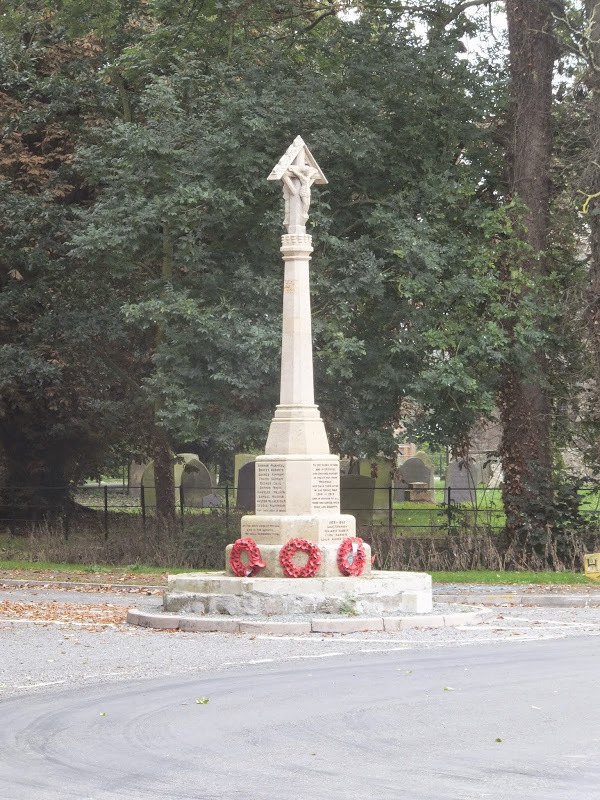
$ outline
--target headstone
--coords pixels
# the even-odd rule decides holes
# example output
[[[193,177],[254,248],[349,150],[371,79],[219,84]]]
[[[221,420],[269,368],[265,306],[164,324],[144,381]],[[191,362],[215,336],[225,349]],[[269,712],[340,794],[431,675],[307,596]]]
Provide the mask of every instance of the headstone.
[[[497,473],[497,469],[500,463],[499,456],[482,452],[473,454],[475,461],[481,468],[481,481],[484,485],[489,486],[493,475]]]
[[[343,475],[356,474],[360,474],[360,460],[357,458],[344,458],[340,460],[340,474]]]
[[[210,473],[206,466],[193,454],[181,454],[176,457],[175,476],[176,498],[178,494],[178,487],[182,486],[184,506],[197,508],[205,507],[204,497],[213,489],[214,483]]]
[[[497,462],[492,465],[489,479],[486,486],[490,489],[497,489],[502,487],[503,483],[503,473],[502,466],[501,462]]]
[[[234,487],[233,496],[232,496],[234,504],[237,504],[237,491],[239,484],[239,472],[247,463],[254,462],[257,454],[245,453],[239,453],[234,455]]]
[[[356,474],[350,474],[340,476],[340,490],[341,512],[345,514],[352,514],[356,519],[357,525],[371,525],[373,518],[375,487],[375,480],[367,476]]]
[[[483,483],[483,471],[482,462],[475,458],[470,458],[469,461],[471,470],[473,474],[476,481],[476,485],[478,486]]]
[[[429,455],[424,450],[420,450],[415,453],[415,457],[421,460],[429,467],[433,470],[434,469],[434,465],[433,461]]]
[[[493,464],[493,462],[487,457],[485,453],[472,453],[473,462],[479,472],[480,478],[480,482],[487,486],[488,484]]]
[[[397,471],[393,480],[394,493],[393,491],[393,498],[395,502],[406,502],[408,499],[407,491],[408,489],[408,485],[401,475],[400,476]]]
[[[212,494],[207,495],[202,498],[202,506],[205,508],[214,508],[221,507],[223,503],[222,497],[214,493],[210,493]]]
[[[432,502],[431,497],[431,489],[423,482],[413,482],[409,484],[408,499],[412,502]]]
[[[146,466],[143,473],[141,481],[141,486],[144,490],[143,494],[144,506],[149,509],[156,507],[156,498],[154,472],[154,463],[152,459]]]
[[[255,478],[256,462],[252,460],[243,465],[238,472],[236,500],[236,507],[250,511],[255,511]]]
[[[446,478],[445,482],[446,492],[446,498],[450,497],[451,502],[458,504],[467,504],[476,505],[476,490],[480,476],[480,471],[473,462],[467,462],[464,458],[449,462],[446,471]]]
[[[181,486],[183,486],[183,499],[185,507],[203,507],[203,498],[211,491],[213,487],[210,475],[206,467],[195,454],[184,453],[174,456],[174,479],[175,491],[174,500],[178,506],[181,501]],[[156,497],[154,471],[154,464],[152,460],[146,467],[143,474],[141,484],[144,488],[144,503],[147,508],[152,508],[156,506]]]
[[[387,514],[389,509],[389,489],[393,486],[394,468],[392,460],[384,458],[360,459],[360,474],[373,479],[375,483],[374,510],[382,514]]]
[[[409,485],[413,483],[422,483],[427,487],[428,491],[427,496],[429,502],[435,502],[434,491],[434,478],[433,467],[426,464],[421,458],[415,457],[406,460],[397,470],[397,480]],[[422,494],[421,497],[426,496]]]
[[[148,463],[132,461],[129,466],[128,479],[128,493],[130,496],[139,497],[143,474]]]

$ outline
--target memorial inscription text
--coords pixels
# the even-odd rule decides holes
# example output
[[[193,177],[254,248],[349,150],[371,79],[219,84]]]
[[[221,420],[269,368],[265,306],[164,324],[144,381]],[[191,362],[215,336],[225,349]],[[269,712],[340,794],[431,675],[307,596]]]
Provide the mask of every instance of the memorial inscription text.
[[[286,468],[284,462],[264,462],[256,461],[256,514],[265,513],[286,513],[285,483],[285,472]]]
[[[311,500],[313,512],[335,512],[339,513],[340,503],[340,475],[338,462],[317,462],[312,463],[311,486]]]

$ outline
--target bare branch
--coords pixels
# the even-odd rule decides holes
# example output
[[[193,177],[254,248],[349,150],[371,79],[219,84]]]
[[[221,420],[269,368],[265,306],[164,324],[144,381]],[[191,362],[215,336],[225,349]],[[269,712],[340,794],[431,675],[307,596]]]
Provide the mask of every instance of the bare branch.
[[[463,12],[472,7],[485,6],[491,7],[493,0],[465,0],[454,7],[446,19],[449,22],[453,21],[459,17]]]
[[[329,10],[324,12],[314,20],[311,24],[304,28],[302,32],[305,33],[311,30],[317,26],[323,19],[330,16],[334,16],[338,13],[338,9],[336,5],[333,5]]]

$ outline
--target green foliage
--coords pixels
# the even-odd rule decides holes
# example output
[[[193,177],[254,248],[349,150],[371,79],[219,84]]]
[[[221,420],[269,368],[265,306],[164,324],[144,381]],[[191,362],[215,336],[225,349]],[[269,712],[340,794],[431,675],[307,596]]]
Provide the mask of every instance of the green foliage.
[[[392,453],[399,421],[406,424],[411,436],[435,446],[462,443],[475,419],[493,413],[499,370],[504,364],[523,369],[540,349],[547,355],[559,419],[578,363],[575,331],[564,323],[564,286],[580,277],[566,239],[554,237],[550,275],[534,281],[521,267],[532,255],[522,243],[523,208],[506,198],[501,136],[506,90],[500,67],[460,57],[460,37],[475,34],[474,23],[437,0],[420,4],[419,16],[428,27],[426,37],[402,6],[361,3],[358,17],[346,20],[316,2],[176,3],[171,0],[64,0],[60,2],[10,3],[0,22],[0,49],[7,144],[1,161],[0,328],[0,442],[9,480],[15,481],[22,453],[33,453],[22,479],[37,469],[40,481],[67,482],[98,471],[107,457],[146,452],[154,425],[163,426],[177,445],[222,458],[234,449],[262,448],[278,390],[282,266],[279,253],[282,206],[280,191],[265,176],[298,132],[308,142],[330,182],[314,190],[310,221],[315,245],[312,274],[316,393],[335,451],[350,454]]]
[[[277,253],[282,197],[264,180],[272,165],[299,130],[313,147],[330,180],[327,190],[315,190],[311,216],[317,248],[313,276],[317,392],[335,447],[343,452],[391,451],[396,424],[411,397],[430,412],[420,429],[448,442],[479,413],[491,409],[492,381],[482,381],[486,354],[475,345],[464,350],[452,343],[467,303],[472,320],[493,289],[481,258],[487,202],[476,194],[491,153],[472,117],[485,113],[488,87],[482,88],[474,72],[456,59],[455,48],[441,41],[426,48],[408,31],[377,15],[351,23],[339,21],[293,48],[268,39],[232,50],[225,61],[184,50],[191,42],[178,37],[168,66],[155,49],[154,33],[124,54],[128,71],[147,82],[136,98],[136,119],[96,129],[77,155],[77,168],[98,191],[96,203],[80,216],[70,257],[127,278],[138,290],[137,298],[123,306],[124,322],[134,330],[161,332],[143,388],[176,439],[189,442],[215,440],[222,448],[261,446],[277,389],[281,269]],[[480,259],[479,275],[471,262]]]

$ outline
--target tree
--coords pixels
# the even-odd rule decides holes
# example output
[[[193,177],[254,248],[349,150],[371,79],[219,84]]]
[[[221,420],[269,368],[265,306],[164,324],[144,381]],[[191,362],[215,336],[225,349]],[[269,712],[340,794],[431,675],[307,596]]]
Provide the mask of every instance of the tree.
[[[479,414],[493,408],[495,372],[506,337],[499,323],[500,280],[494,265],[499,150],[489,138],[501,85],[494,71],[459,58],[459,36],[473,26],[457,16],[449,32],[442,24],[425,43],[401,11],[367,10],[355,21],[338,18],[331,4],[307,3],[281,10],[277,4],[227,5],[222,16],[205,5],[109,3],[99,6],[76,0],[63,4],[48,24],[51,34],[73,44],[86,32],[99,54],[85,86],[75,93],[71,78],[62,87],[87,113],[69,105],[78,147],[68,171],[77,190],[75,203],[62,205],[48,239],[60,243],[36,278],[35,291],[42,295],[48,274],[60,276],[63,293],[77,276],[79,312],[92,297],[111,344],[86,362],[92,395],[114,362],[109,395],[134,406],[116,439],[130,444],[163,430],[163,454],[171,442],[212,444],[214,450],[262,444],[276,399],[281,285],[279,250],[281,199],[266,180],[274,161],[299,132],[312,145],[331,182],[325,191],[316,192],[311,217],[317,247],[313,264],[317,395],[335,448],[346,453],[392,452],[398,421],[404,418],[434,441],[456,442]],[[92,417],[93,405],[79,387],[66,382],[55,389]],[[54,101],[60,70],[45,89],[50,108],[65,108]],[[25,358],[27,346],[11,331],[6,340]],[[99,427],[112,438],[111,418],[98,417]],[[40,356],[32,375],[53,367]],[[30,319],[41,324],[45,318],[33,307]]]
[[[133,430],[130,420],[136,416],[136,405],[131,390],[135,383],[130,354],[116,311],[122,302],[114,284],[109,286],[101,273],[91,275],[83,264],[79,270],[67,259],[67,245],[74,207],[89,203],[91,198],[72,168],[72,154],[88,116],[95,118],[111,104],[111,92],[98,76],[102,50],[92,36],[69,40],[44,9],[14,4],[2,17],[0,58],[4,85],[0,99],[4,134],[0,159],[0,320],[0,354],[2,381],[0,388],[0,450],[4,483],[24,489],[19,498],[12,491],[4,500],[4,517],[41,516],[48,510],[60,510],[68,498],[67,484],[100,470],[112,449],[124,444],[123,429]]]

